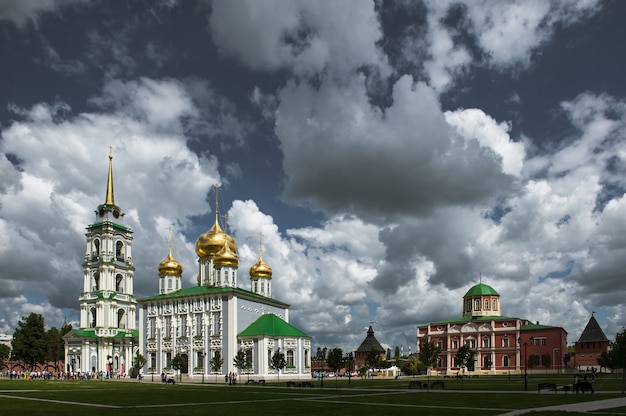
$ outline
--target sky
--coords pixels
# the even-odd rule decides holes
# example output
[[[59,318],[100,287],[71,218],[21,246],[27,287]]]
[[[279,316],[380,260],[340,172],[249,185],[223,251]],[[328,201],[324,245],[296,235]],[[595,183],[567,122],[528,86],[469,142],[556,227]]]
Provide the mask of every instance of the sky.
[[[140,299],[158,292],[157,264],[168,255],[168,227],[173,227],[172,255],[183,264],[184,288],[197,284],[196,238],[212,226],[215,213],[214,184],[220,184],[219,214],[227,214],[228,230],[239,246],[239,286],[249,290],[248,270],[259,256],[259,233],[263,232],[263,258],[273,270],[273,297],[290,305],[290,323],[312,336],[312,346],[355,350],[371,324],[384,347],[415,350],[417,325],[462,316],[462,295],[480,280],[500,292],[502,314],[565,328],[569,344],[575,343],[593,312],[610,340],[625,326],[626,270],[626,93],[624,49],[626,1],[334,1],[288,0],[210,1],[0,0],[0,332],[12,334],[21,318],[33,312],[43,314],[47,326],[60,327],[65,320],[77,326],[87,226],[96,221],[94,210],[104,202],[109,152],[113,155],[115,198],[134,234],[135,296]]]

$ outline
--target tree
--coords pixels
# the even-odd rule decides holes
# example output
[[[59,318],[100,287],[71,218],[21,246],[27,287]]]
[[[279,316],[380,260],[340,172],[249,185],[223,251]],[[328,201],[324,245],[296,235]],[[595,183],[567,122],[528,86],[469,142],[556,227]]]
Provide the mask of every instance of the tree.
[[[61,332],[55,327],[51,327],[46,333],[46,360],[54,363],[54,367],[56,371],[59,371],[58,365],[59,361],[64,361],[64,341],[62,337]]]
[[[620,333],[616,334],[616,338],[615,341],[611,343],[611,348],[609,354],[612,362],[615,368],[625,368],[626,342],[626,329],[623,329]]]
[[[21,360],[29,370],[33,370],[37,363],[45,364],[47,349],[47,338],[44,326],[44,320],[43,315],[32,313],[28,317],[24,317],[18,323],[19,328],[17,328],[13,336],[12,347],[14,359]]]
[[[224,361],[221,355],[220,351],[215,351],[214,355],[210,361],[211,370],[216,374],[216,383],[217,381],[217,376],[221,371]]]
[[[603,351],[600,355],[597,360],[598,363],[601,367],[610,369],[612,374],[615,368],[615,363],[614,363],[610,353],[607,351]]]
[[[473,359],[474,353],[467,344],[462,346],[457,350],[456,357],[458,364],[460,368],[469,367],[469,364],[473,364]]]
[[[141,354],[140,354],[138,350],[136,355],[133,359],[132,366],[133,373],[139,376],[139,373],[146,363],[146,358]]]
[[[426,366],[428,374],[430,374],[429,369],[437,363],[437,359],[441,353],[441,349],[432,342],[427,342],[422,344],[418,357],[421,362]]]
[[[239,349],[236,355],[233,360],[233,365],[238,369],[238,373],[240,373],[242,369],[246,367],[247,363],[246,356],[245,352],[241,349]]]
[[[174,370],[179,371],[183,369],[186,364],[186,361],[184,357],[179,353],[177,353],[174,357],[171,362],[171,366]],[[182,372],[178,374],[180,374],[179,381],[182,381]]]
[[[403,373],[413,375],[420,374],[421,367],[423,366],[419,359],[417,358],[417,354],[412,354],[408,358],[408,360],[403,363],[402,368]]]
[[[4,360],[8,359],[10,357],[11,349],[8,345],[2,344],[0,344],[0,371],[4,366]]]
[[[279,381],[280,376],[280,372],[286,365],[286,363],[284,354],[280,352],[280,349],[278,349],[271,358],[272,368],[276,370],[278,374],[278,383]]]
[[[529,369],[531,369],[539,365],[539,362],[540,360],[538,355],[530,355],[528,358],[527,365]]]
[[[369,353],[365,360],[365,365],[370,369],[380,368],[381,367],[381,363],[380,352],[375,350],[376,349],[372,349]]]
[[[343,367],[343,352],[341,348],[332,348],[328,353],[327,357],[326,362],[329,368],[335,372],[336,388],[337,386],[337,381],[339,374],[340,369]]]
[[[397,345],[395,348],[394,354],[394,358],[397,360],[399,357],[400,359],[400,349]]]
[[[550,367],[552,363],[552,359],[550,355],[551,354],[543,354],[541,357],[541,363],[546,369],[546,374],[548,369]]]

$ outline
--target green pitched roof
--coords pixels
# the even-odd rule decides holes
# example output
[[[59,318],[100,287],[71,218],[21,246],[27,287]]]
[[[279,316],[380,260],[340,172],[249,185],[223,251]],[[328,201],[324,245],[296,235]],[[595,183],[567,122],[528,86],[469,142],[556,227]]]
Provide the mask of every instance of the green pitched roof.
[[[499,293],[492,288],[491,286],[481,283],[479,283],[468,290],[468,291],[464,296],[464,298],[469,296],[488,295],[492,295],[499,296]]]
[[[554,326],[542,325],[538,323],[530,323],[530,322],[525,325],[521,326],[520,330],[531,330],[544,329],[555,328]]]
[[[252,337],[256,336],[279,337],[299,337],[310,338],[309,336],[290,324],[273,314],[264,314],[252,323],[237,336],[240,337]]]

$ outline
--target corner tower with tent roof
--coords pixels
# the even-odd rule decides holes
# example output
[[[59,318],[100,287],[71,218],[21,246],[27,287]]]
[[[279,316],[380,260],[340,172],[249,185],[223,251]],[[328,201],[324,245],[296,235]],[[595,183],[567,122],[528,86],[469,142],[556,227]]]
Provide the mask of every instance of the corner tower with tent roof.
[[[79,297],[80,307],[80,321],[79,328],[73,330],[64,336],[67,371],[94,372],[103,372],[109,376],[125,374],[132,365],[132,358],[137,348],[138,332],[136,328],[136,300],[134,294],[134,268],[132,256],[132,230],[123,223],[124,214],[121,209],[115,202],[113,180],[112,154],[110,152],[105,202],[96,209],[96,221],[87,228],[86,239],[86,251],[83,263],[83,290]]]
[[[222,375],[239,371],[234,365],[234,359],[240,349],[244,352],[249,364],[242,372],[247,375],[268,380],[280,377],[271,367],[271,356],[279,351],[287,358],[287,366],[281,371],[280,378],[295,379],[305,379],[310,377],[310,337],[289,324],[289,305],[272,298],[270,284],[272,269],[263,261],[261,248],[258,261],[250,269],[251,291],[238,286],[239,257],[237,243],[227,232],[227,224],[220,224],[218,196],[219,186],[215,185],[215,219],[211,228],[199,236],[195,246],[198,262],[197,287],[173,289],[160,284],[158,294],[139,300],[140,344],[147,361],[144,372],[151,373],[171,372],[171,361],[178,354],[186,361],[182,371],[183,377],[197,379],[213,375]],[[171,256],[171,251],[158,268],[160,283],[174,276],[182,282],[182,270]],[[220,369],[213,368],[212,361],[218,355],[224,360]]]

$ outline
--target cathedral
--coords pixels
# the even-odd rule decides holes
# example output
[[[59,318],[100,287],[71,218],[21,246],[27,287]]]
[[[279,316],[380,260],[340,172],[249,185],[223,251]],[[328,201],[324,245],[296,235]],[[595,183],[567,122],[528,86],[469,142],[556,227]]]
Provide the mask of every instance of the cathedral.
[[[122,224],[123,214],[114,201],[112,159],[110,155],[105,203],[96,210],[96,222],[87,228],[87,251],[84,263],[84,287],[79,299],[81,307],[80,327],[66,334],[66,363],[71,363],[73,371],[103,372],[109,376],[117,375],[126,376],[133,363],[133,359],[139,352],[147,361],[141,372],[145,374],[174,373],[173,360],[178,356],[184,361],[180,372],[185,380],[200,380],[206,377],[239,373],[256,380],[272,380],[279,377],[271,362],[276,354],[284,355],[284,367],[280,370],[280,376],[288,379],[310,378],[311,344],[310,337],[289,323],[289,305],[272,297],[272,268],[263,261],[261,240],[258,261],[249,268],[250,290],[238,287],[239,260],[236,241],[220,226],[216,187],[215,221],[211,228],[197,238],[195,249],[198,259],[197,286],[183,288],[183,266],[172,256],[171,236],[167,255],[156,268],[155,287],[158,282],[158,293],[136,301],[133,291],[134,270],[131,253],[132,231]],[[245,356],[245,365],[237,367],[234,360],[238,354]]]

